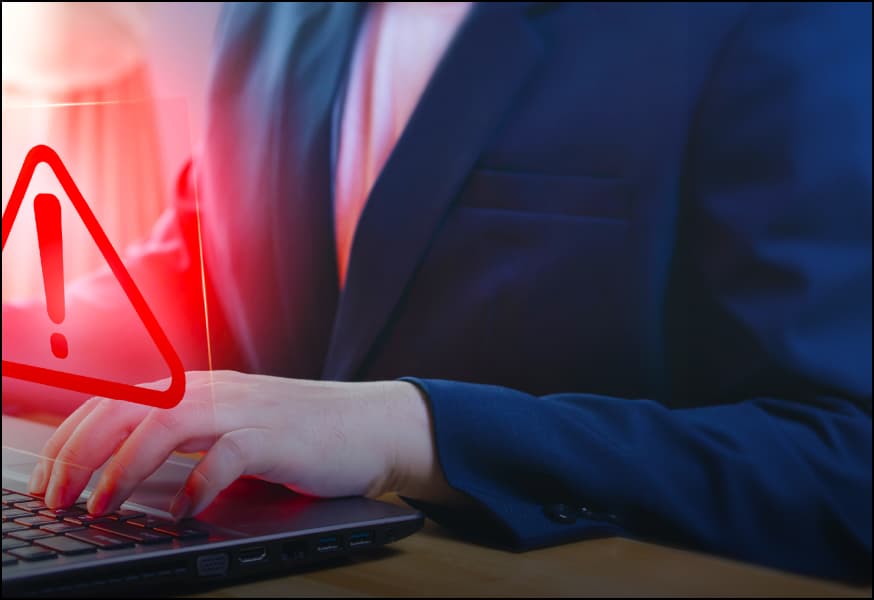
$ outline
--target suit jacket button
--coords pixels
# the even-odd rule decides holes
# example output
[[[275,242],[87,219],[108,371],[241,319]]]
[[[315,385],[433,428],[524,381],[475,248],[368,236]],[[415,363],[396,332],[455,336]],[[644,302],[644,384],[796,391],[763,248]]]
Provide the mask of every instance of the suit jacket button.
[[[577,519],[576,511],[572,506],[565,504],[553,504],[544,506],[544,514],[551,520],[558,523],[567,524],[573,524]]]
[[[616,524],[620,521],[616,514],[605,511],[596,511],[585,505],[577,506],[578,516],[582,518],[600,521],[605,521]]]

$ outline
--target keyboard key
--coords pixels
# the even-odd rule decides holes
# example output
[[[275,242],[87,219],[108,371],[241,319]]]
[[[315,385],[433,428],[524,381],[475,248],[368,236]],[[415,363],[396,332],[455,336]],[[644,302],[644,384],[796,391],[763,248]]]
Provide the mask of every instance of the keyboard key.
[[[17,558],[28,561],[35,561],[56,558],[57,554],[53,551],[37,546],[27,546],[10,550],[9,553]]]
[[[23,510],[31,511],[32,512],[36,512],[47,508],[44,502],[40,500],[29,499],[28,501],[24,502],[17,502],[13,504],[14,507]]]
[[[64,521],[70,523],[80,525],[89,525],[94,523],[107,521],[110,520],[108,516],[97,516],[86,513],[82,513],[74,516],[64,518]]]
[[[115,520],[124,521],[131,519],[143,517],[145,516],[145,513],[139,511],[127,509],[122,509],[110,515],[110,518]]]
[[[41,526],[39,530],[47,531],[53,534],[59,534],[71,531],[77,531],[85,528],[83,526],[61,521]]]
[[[72,517],[88,512],[78,507],[70,507],[68,508],[61,508],[53,509],[47,508],[43,510],[40,510],[38,514],[51,518],[62,519],[69,516]]]
[[[27,529],[15,532],[8,535],[12,538],[15,538],[21,540],[33,540],[38,538],[47,537],[53,534],[37,529]]]
[[[2,525],[2,533],[4,536],[12,532],[27,529],[30,527],[13,522],[3,522]]]
[[[155,528],[174,525],[173,521],[159,518],[150,515],[146,515],[141,517],[129,519],[127,522],[140,527]]]
[[[11,549],[24,546],[29,545],[27,542],[9,537],[4,537],[2,540],[2,549],[4,552]]]
[[[201,528],[196,521],[190,519],[186,519],[176,523],[172,521],[151,516],[147,516],[140,518],[132,519],[127,522],[140,527],[145,527],[183,539],[192,539],[208,537],[209,533]]]
[[[124,522],[114,521],[110,521],[102,523],[95,523],[91,529],[103,531],[121,536],[136,541],[137,543],[146,544],[167,543],[173,541],[173,536],[150,529],[141,527],[134,526]]]
[[[93,545],[64,536],[55,536],[39,539],[34,543],[61,554],[68,555],[72,555],[93,552],[98,549]]]
[[[187,540],[201,538],[205,538],[209,537],[209,533],[198,526],[196,522],[184,521],[177,523],[170,523],[156,527],[154,530],[171,535],[178,538]]]
[[[34,498],[17,493],[11,493],[2,497],[2,503],[7,505],[19,502],[25,502],[29,501],[34,500]]]
[[[39,515],[32,515],[34,516],[22,517],[14,519],[13,522],[21,525],[25,525],[29,527],[38,527],[41,525],[57,522],[55,519]]]
[[[94,545],[102,549],[115,549],[133,546],[133,541],[90,528],[79,531],[66,533],[66,535],[71,538]]]
[[[4,567],[13,565],[18,563],[18,559],[13,556],[3,552],[2,557],[2,566]]]
[[[4,508],[2,512],[2,516],[3,522],[7,522],[20,517],[32,516],[30,512],[23,510],[15,508]]]

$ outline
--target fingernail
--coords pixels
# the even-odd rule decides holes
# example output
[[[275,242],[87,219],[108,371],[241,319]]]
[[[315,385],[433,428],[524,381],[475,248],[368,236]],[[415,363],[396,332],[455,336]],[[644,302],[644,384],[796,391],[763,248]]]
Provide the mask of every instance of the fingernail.
[[[62,507],[63,506],[65,491],[65,486],[59,483],[57,477],[52,477],[45,495],[45,502],[49,507],[54,508]]]
[[[44,492],[45,484],[45,469],[42,462],[41,462],[36,465],[33,471],[28,485],[29,491],[32,493],[40,494]]]
[[[175,497],[170,506],[170,512],[176,520],[186,517],[191,504],[190,500],[184,491],[180,491]]]
[[[95,490],[91,495],[87,503],[88,512],[94,515],[100,515],[105,512],[110,499],[108,494],[101,491]]]

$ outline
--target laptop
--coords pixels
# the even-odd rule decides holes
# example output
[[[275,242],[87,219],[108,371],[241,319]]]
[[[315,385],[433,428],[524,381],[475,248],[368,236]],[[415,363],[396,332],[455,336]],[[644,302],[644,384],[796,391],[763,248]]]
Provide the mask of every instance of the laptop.
[[[50,511],[39,498],[26,493],[27,483],[42,446],[54,428],[5,414],[2,419],[3,439],[2,507],[3,519],[3,596],[117,595],[121,593],[176,593],[187,587],[212,587],[236,580],[275,575],[330,559],[367,552],[408,536],[423,527],[424,517],[416,510],[366,498],[315,499],[298,495],[281,486],[247,478],[238,480],[195,518],[174,522],[166,509],[195,464],[194,459],[175,454],[140,486],[116,514],[101,519],[89,516],[83,505],[101,472],[95,473],[78,503],[64,511]]]

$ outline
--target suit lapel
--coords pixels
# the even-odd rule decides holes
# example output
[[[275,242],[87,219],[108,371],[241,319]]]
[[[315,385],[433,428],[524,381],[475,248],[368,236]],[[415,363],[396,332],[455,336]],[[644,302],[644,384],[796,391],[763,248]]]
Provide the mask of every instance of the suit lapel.
[[[527,4],[476,4],[442,59],[404,131],[372,189],[355,234],[345,288],[341,296],[323,376],[327,379],[354,379],[383,330],[428,247],[449,206],[504,113],[538,61],[542,51],[542,41],[526,19]]]
[[[322,373],[339,298],[330,197],[330,111],[351,50],[361,11],[358,3],[240,3],[229,8],[217,33],[216,66],[212,73],[205,154],[201,163],[202,193],[209,199],[202,214],[209,277],[221,295],[218,302],[228,328],[216,327],[211,335],[216,347],[232,347],[224,364],[243,364],[253,371],[316,379]]]

